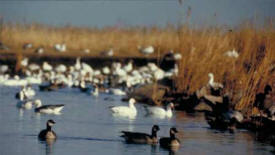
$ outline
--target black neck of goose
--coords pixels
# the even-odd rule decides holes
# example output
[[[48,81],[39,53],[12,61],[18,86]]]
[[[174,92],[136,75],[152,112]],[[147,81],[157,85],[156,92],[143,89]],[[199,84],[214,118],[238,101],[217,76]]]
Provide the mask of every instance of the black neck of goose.
[[[51,129],[52,127],[48,125],[47,126],[47,131],[51,131]]]
[[[170,132],[170,138],[172,139],[176,139],[175,134]]]
[[[152,137],[157,137],[157,131],[152,130]]]

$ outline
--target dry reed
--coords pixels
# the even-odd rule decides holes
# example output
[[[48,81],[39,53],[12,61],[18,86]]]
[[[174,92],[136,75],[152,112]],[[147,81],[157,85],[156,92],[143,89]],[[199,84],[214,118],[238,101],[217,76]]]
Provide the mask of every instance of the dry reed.
[[[270,84],[274,89],[275,77],[275,30],[272,25],[261,28],[255,28],[252,26],[244,25],[236,29],[230,31],[223,27],[212,28],[192,29],[185,25],[176,27],[169,25],[164,28],[150,27],[152,28],[136,27],[127,28],[109,27],[100,29],[94,28],[79,28],[70,26],[60,27],[54,27],[35,24],[28,25],[12,24],[3,24],[1,30],[0,36],[1,41],[17,51],[22,50],[22,45],[27,42],[31,43],[36,47],[41,46],[45,47],[47,53],[54,54],[55,52],[51,50],[54,44],[59,43],[66,43],[68,47],[69,51],[64,54],[69,55],[81,55],[81,50],[90,48],[91,52],[89,55],[93,56],[98,55],[100,51],[106,50],[109,48],[113,48],[115,52],[115,56],[142,56],[138,51],[137,46],[142,46],[153,45],[157,52],[154,56],[160,55],[171,49],[182,54],[182,59],[179,63],[180,74],[176,79],[176,83],[178,90],[192,93],[207,84],[209,71],[215,74],[215,81],[222,82],[225,86],[225,92],[230,95],[232,100],[236,105],[236,109],[246,109],[246,111],[251,111],[251,106],[256,93],[262,91],[266,84]],[[225,56],[224,52],[235,49],[240,54],[239,58],[232,58]]]

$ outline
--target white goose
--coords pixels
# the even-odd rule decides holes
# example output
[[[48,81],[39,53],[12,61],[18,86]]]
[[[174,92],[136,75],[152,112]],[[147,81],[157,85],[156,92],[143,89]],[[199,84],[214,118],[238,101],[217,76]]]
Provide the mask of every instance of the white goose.
[[[37,102],[39,102],[39,100],[33,100],[35,101],[31,100],[24,100],[22,101],[18,101],[17,103],[17,107],[21,109],[25,109],[29,110],[33,107],[31,106]]]
[[[134,98],[131,98],[129,101],[129,106],[119,106],[109,107],[112,109],[110,109],[112,113],[117,115],[118,116],[128,117],[133,118],[137,115],[137,111],[135,105],[134,107],[135,102],[136,102]]]
[[[34,102],[35,107],[36,105],[35,112],[39,113],[52,114],[60,114],[61,110],[64,108],[64,104],[50,105],[43,105],[42,107],[42,103],[41,100],[36,100],[36,102]]]
[[[174,109],[174,105],[175,104],[171,103],[167,105],[166,109],[165,109],[161,107],[145,107],[145,109],[148,115],[153,115],[160,118],[164,118],[166,117],[171,118],[173,116],[172,109],[173,107]]]

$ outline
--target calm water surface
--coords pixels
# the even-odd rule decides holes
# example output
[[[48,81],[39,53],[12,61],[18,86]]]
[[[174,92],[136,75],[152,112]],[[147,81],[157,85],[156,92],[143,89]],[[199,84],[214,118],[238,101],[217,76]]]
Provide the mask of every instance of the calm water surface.
[[[255,141],[253,135],[246,131],[238,131],[234,134],[209,129],[209,127],[202,116],[196,116],[188,115],[182,112],[176,112],[172,119],[162,119],[146,117],[142,104],[137,104],[138,111],[138,115],[135,120],[130,120],[122,118],[113,117],[110,112],[108,107],[114,105],[126,105],[127,103],[121,102],[119,97],[106,94],[102,94],[97,98],[81,93],[76,89],[64,89],[57,92],[41,92],[37,91],[37,98],[41,99],[44,104],[65,104],[62,115],[36,115],[33,110],[21,111],[15,107],[17,102],[13,95],[21,88],[17,87],[8,87],[0,86],[0,125],[0,155],[27,154],[64,154],[68,155],[73,154],[132,154],[172,154],[167,150],[163,149],[158,146],[127,144],[120,137],[120,131],[124,130],[146,132],[150,132],[153,124],[157,124],[160,126],[159,137],[168,136],[170,126],[175,126],[180,130],[179,137],[183,144],[179,150],[174,154],[218,154],[270,154],[274,153],[274,147]],[[45,129],[45,124],[48,119],[52,119],[57,122],[53,129],[58,135],[57,141],[52,144],[47,144],[38,140],[37,135],[41,129]]]

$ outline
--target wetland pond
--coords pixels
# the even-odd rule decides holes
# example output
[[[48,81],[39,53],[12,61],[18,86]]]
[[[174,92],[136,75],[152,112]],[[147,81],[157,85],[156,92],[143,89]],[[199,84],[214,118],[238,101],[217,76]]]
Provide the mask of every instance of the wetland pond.
[[[273,154],[275,150],[273,146],[255,141],[254,135],[248,131],[242,130],[238,130],[233,134],[210,129],[204,118],[201,114],[192,115],[177,111],[171,119],[162,119],[145,116],[144,104],[136,104],[138,114],[136,118],[131,120],[112,116],[109,107],[116,105],[126,105],[129,103],[121,102],[121,97],[108,94],[101,93],[97,98],[81,92],[78,89],[68,88],[53,92],[42,92],[38,91],[38,87],[34,86],[36,93],[35,98],[41,99],[43,104],[66,104],[61,115],[40,115],[35,113],[34,110],[21,110],[16,107],[17,100],[15,98],[15,93],[19,91],[21,87],[12,87],[0,86],[0,125],[0,155],[27,154],[64,154],[68,155],[75,154],[117,154],[121,155],[154,154],[209,154],[213,155],[228,154]],[[175,152],[170,152],[160,147],[148,145],[126,144],[120,136],[122,130],[143,132],[150,133],[153,124],[160,125],[159,137],[168,136],[170,127],[175,126],[179,131],[178,137],[182,143],[181,147]],[[40,131],[46,127],[46,120],[53,119],[56,123],[53,129],[57,134],[58,138],[54,143],[50,144],[45,143],[38,140],[37,136]]]

